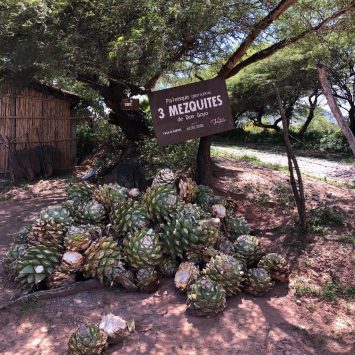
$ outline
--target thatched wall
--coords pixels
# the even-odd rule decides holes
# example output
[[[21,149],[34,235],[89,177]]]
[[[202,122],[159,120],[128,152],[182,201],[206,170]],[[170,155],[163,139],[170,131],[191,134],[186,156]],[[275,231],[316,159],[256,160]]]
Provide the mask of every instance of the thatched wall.
[[[52,146],[57,153],[55,157],[53,169],[57,173],[65,173],[71,171],[75,165],[76,161],[76,136],[75,131],[76,125],[71,110],[72,101],[65,97],[60,97],[60,95],[52,95],[45,91],[30,87],[20,89],[16,89],[7,84],[3,84],[0,88],[0,141],[2,137],[5,141],[0,142],[0,175],[9,177],[13,163],[9,152],[9,148],[18,151],[23,151],[23,154],[28,154],[28,160],[31,160],[30,150],[39,152],[41,145]]]

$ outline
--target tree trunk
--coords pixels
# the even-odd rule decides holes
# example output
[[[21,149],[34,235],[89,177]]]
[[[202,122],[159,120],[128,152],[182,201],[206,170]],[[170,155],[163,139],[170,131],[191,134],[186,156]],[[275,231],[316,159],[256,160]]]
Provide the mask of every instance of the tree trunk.
[[[326,70],[324,66],[318,64],[318,74],[324,94],[327,100],[329,106],[340,127],[348,142],[350,146],[354,156],[355,156],[355,138],[350,128],[347,124],[343,116],[341,111],[338,106],[331,91],[331,88],[328,79]]]
[[[197,157],[197,167],[198,183],[208,186],[211,182],[211,173],[212,175],[211,168],[212,163],[211,160],[211,151],[210,151],[212,140],[212,136],[201,137],[200,139]]]
[[[129,140],[136,141],[141,139],[150,135],[150,132],[144,112],[140,110],[138,111],[127,111],[121,109],[121,100],[127,97],[125,92],[126,88],[122,86],[112,83],[110,85],[101,89],[100,92],[104,99],[106,104],[112,111],[109,116],[109,122],[115,125],[118,125]]]
[[[110,163],[98,168],[94,168],[86,174],[85,179],[91,181],[101,181],[105,183],[117,183],[128,188],[138,188],[142,190],[147,187],[147,182],[144,170],[141,166],[139,160],[138,142],[144,138],[150,136],[151,134],[147,121],[145,113],[141,110],[135,111],[130,111],[122,110],[121,105],[122,98],[127,98],[127,87],[112,82],[107,86],[98,83],[95,79],[81,75],[80,80],[99,91],[106,104],[112,111],[109,115],[109,123],[120,127],[126,138],[122,145],[115,154],[115,159],[111,159]],[[108,146],[111,143],[107,142]]]
[[[301,137],[302,137],[307,130],[309,125],[313,119],[314,117],[315,110],[317,106],[317,101],[319,96],[318,91],[318,89],[316,89],[311,95],[308,100],[310,105],[309,112],[307,118],[305,122],[299,131],[298,135]],[[314,101],[312,101],[312,96],[315,96]]]
[[[355,106],[351,105],[349,112],[349,119],[350,125],[350,129],[355,137]]]

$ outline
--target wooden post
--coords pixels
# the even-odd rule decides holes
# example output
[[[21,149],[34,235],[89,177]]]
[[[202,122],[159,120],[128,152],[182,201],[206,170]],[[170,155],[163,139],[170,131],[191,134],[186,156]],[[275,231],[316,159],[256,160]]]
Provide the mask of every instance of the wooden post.
[[[14,160],[16,157],[16,152],[17,148],[16,139],[16,116],[17,112],[16,107],[16,89],[11,87],[10,92],[9,100],[10,106],[10,115],[12,118],[8,120],[10,124],[8,134],[9,134],[8,139],[8,149],[7,166],[4,166],[8,168],[10,172],[10,176],[11,180],[15,181],[15,175],[14,162],[10,156],[12,154],[14,154]],[[12,144],[12,140],[14,140],[13,147]]]
[[[288,164],[290,175],[290,180],[291,186],[295,199],[300,221],[301,228],[304,232],[306,225],[306,214],[305,201],[304,188],[301,174],[296,157],[293,151],[292,146],[289,139],[288,124],[288,120],[285,113],[277,85],[273,84],[275,90],[278,106],[279,108],[283,126],[283,139],[285,144],[288,160]],[[296,180],[294,172],[296,172],[297,180]]]
[[[212,169],[211,152],[212,136],[201,137],[200,139],[197,157],[197,167],[198,183],[205,185],[210,185],[212,177]]]
[[[325,96],[332,113],[336,119],[341,129],[349,144],[355,158],[355,138],[350,128],[347,124],[343,116],[341,111],[338,106],[331,91],[331,88],[328,79],[326,68],[322,65],[318,65],[317,67],[319,79]]]

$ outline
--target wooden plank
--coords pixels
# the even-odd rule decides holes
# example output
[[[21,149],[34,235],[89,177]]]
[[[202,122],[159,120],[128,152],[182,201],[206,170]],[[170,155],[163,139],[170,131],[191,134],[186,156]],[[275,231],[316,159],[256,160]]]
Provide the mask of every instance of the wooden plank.
[[[54,120],[52,119],[65,120],[91,120],[95,118],[93,117],[88,116],[86,117],[75,117],[59,116],[41,117],[43,116],[38,117],[30,116],[14,116],[8,115],[10,116],[0,116],[0,119],[11,119],[15,118],[18,120],[33,120],[31,119],[40,120],[45,120],[49,119]]]
[[[69,142],[78,140],[78,138],[67,138],[63,139],[51,139],[39,142],[38,140],[34,141],[35,140],[30,140],[29,143],[32,144],[36,144],[43,143],[48,144],[58,142]],[[27,140],[16,140],[16,144],[22,144],[27,143]]]

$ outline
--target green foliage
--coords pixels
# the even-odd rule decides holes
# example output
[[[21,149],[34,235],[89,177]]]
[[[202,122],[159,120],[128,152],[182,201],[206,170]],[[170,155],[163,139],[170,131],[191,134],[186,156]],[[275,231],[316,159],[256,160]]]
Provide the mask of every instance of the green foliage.
[[[310,216],[307,222],[307,229],[312,233],[324,233],[328,231],[328,227],[342,227],[346,225],[345,219],[339,209],[335,206],[329,206],[322,204],[310,211]]]
[[[198,140],[193,140],[183,143],[174,145],[170,145],[162,148],[158,147],[156,139],[153,139],[146,139],[139,143],[140,158],[150,177],[154,177],[158,170],[168,167],[175,171],[182,171],[194,174],[196,169],[196,157],[198,146]]]
[[[329,302],[336,302],[337,298],[350,299],[355,299],[355,287],[351,285],[347,285],[339,284],[335,282],[327,282],[324,286],[317,285],[308,281],[303,279],[302,277],[297,278],[295,283],[292,287],[297,298],[308,297],[314,297],[321,298]]]
[[[330,282],[326,284],[322,291],[322,296],[325,300],[329,301],[333,301],[334,300],[337,288],[335,284]]]
[[[276,183],[272,190],[275,196],[275,199],[278,204],[284,208],[284,213],[288,213],[289,210],[295,207],[295,199],[292,190],[292,188],[288,185],[280,183]]]
[[[258,191],[257,193],[253,194],[250,198],[250,200],[254,203],[259,206],[268,206],[270,203],[271,198],[270,197],[267,193],[262,191]]]
[[[34,295],[35,296],[33,296],[25,301],[21,306],[19,310],[20,315],[24,316],[31,312],[36,311],[36,309],[38,309],[40,305],[40,301],[39,297]]]
[[[267,123],[268,117],[273,121],[273,116],[278,115],[278,109],[274,90],[272,85],[276,84],[279,90],[285,106],[292,105],[302,97],[307,95],[317,87],[317,78],[315,64],[311,65],[312,59],[312,54],[304,52],[296,47],[284,50],[261,62],[250,66],[229,82],[229,89],[231,96],[231,100],[232,110],[238,119],[246,118],[255,119],[261,111],[263,116],[263,122]]]
[[[348,143],[344,135],[340,132],[336,132],[325,135],[324,135],[320,138],[319,143],[319,149],[323,151],[344,152],[350,152],[350,148]]]
[[[332,282],[328,282],[324,287],[322,290],[322,298],[327,301],[331,302],[332,301],[336,301],[336,297],[347,299],[354,299],[355,297],[355,287],[351,285],[343,285]]]
[[[92,152],[95,146],[95,141],[94,136],[93,127],[86,123],[82,123],[77,126],[77,132],[76,130],[77,140],[77,157],[79,162],[81,161],[88,155]]]
[[[307,281],[306,281],[299,277],[300,278],[297,278],[295,283],[292,288],[294,289],[295,295],[297,298],[308,297],[318,297],[320,294],[320,287],[316,285],[312,284]]]
[[[121,149],[121,147],[123,136],[121,131],[119,127],[111,124],[105,119],[101,118],[97,118],[93,123],[87,122],[82,123],[77,126],[77,153],[79,161],[83,159],[95,149],[101,146],[108,146],[113,151]]]
[[[353,244],[351,245],[355,246],[355,232],[353,236],[343,235],[337,236],[335,237],[335,241],[340,242],[338,243],[342,243]]]
[[[9,71],[43,78],[64,77],[83,79],[96,90],[112,82],[127,83],[127,90],[132,85],[142,86],[164,67],[166,72],[172,69],[175,56],[182,46],[187,45],[192,56],[207,62],[213,62],[218,58],[229,53],[232,45],[225,39],[231,35],[248,31],[251,20],[247,20],[253,15],[253,21],[265,15],[271,6],[260,7],[252,1],[246,2],[241,6],[234,6],[234,1],[209,0],[189,0],[181,2],[160,0],[143,0],[136,2],[129,0],[114,1],[110,0],[56,0],[20,1],[4,0],[0,6],[0,67]],[[235,21],[240,22],[237,27]]]
[[[339,126],[335,123],[326,118],[327,113],[325,111],[318,107],[315,111],[315,115],[310,124],[307,131],[309,132],[313,131],[318,132],[329,134],[330,133],[339,132]],[[298,132],[298,131],[303,123],[302,121],[298,122],[300,123],[294,124],[292,128],[294,132]],[[307,113],[306,111],[302,117],[306,117]]]
[[[253,155],[241,155],[243,156],[238,156],[238,159],[243,161],[255,164],[260,164],[261,162],[261,161],[257,156]]]
[[[295,149],[316,150],[321,152],[338,153],[351,154],[351,150],[345,137],[338,129],[337,131],[331,130],[329,131],[313,130],[306,131],[302,137],[298,137],[297,131],[291,129],[290,134],[291,143]],[[238,128],[225,134],[219,135],[216,139],[217,142],[226,142],[247,143],[266,144],[276,146],[283,146],[284,144],[281,134],[271,130],[261,130],[257,126],[256,129],[249,130],[245,130],[242,128]]]

